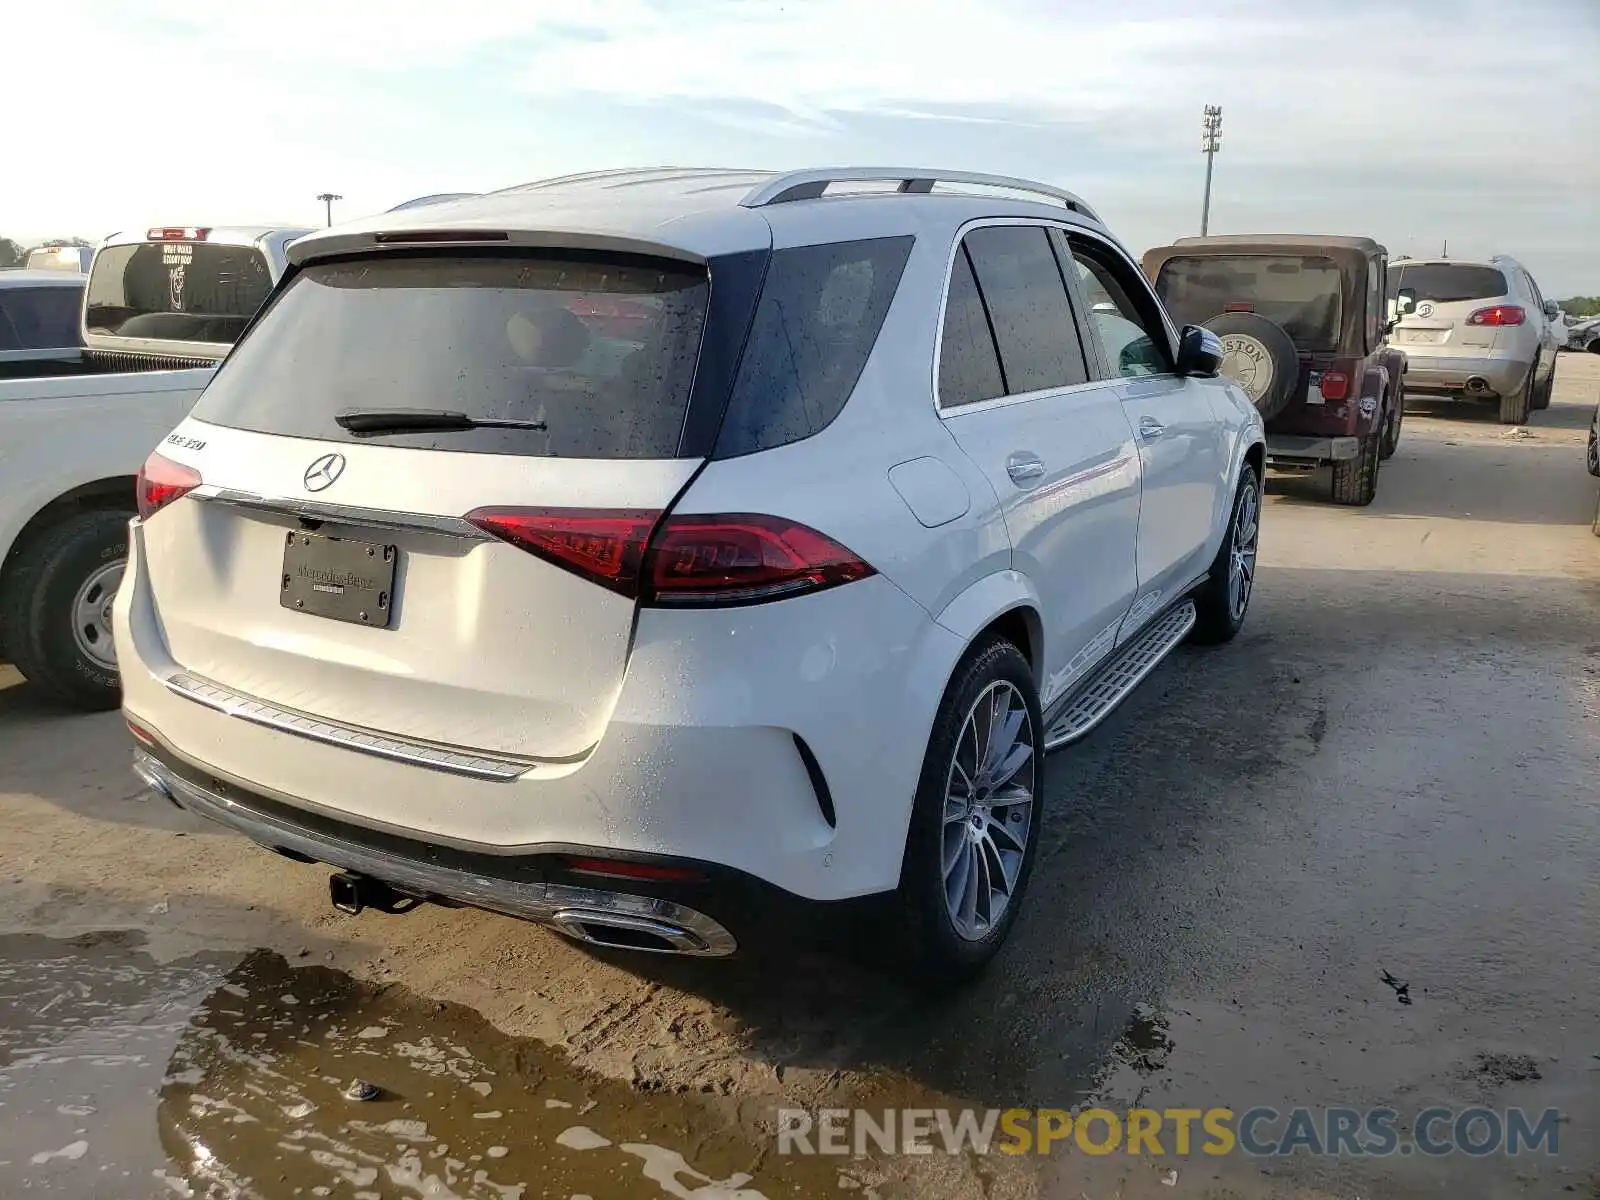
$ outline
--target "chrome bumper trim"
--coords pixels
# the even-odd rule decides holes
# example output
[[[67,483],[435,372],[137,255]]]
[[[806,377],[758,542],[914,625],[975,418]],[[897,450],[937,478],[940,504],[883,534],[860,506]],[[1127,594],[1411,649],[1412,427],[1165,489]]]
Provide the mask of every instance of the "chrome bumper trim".
[[[215,711],[255,724],[323,743],[382,758],[452,774],[503,782],[513,780],[533,769],[538,763],[421,742],[334,722],[296,710],[280,707],[232,690],[182,670],[163,681],[169,691]]]
[[[540,923],[585,941],[584,922],[645,932],[668,942],[676,953],[719,958],[735,952],[736,940],[719,922],[692,908],[665,899],[544,882],[509,880],[408,858],[295,825],[286,820],[255,810],[183,778],[146,750],[135,750],[134,772],[145,784],[180,807],[226,827],[268,849],[285,850],[320,863],[380,880],[401,892],[422,897],[442,897],[475,907]]]

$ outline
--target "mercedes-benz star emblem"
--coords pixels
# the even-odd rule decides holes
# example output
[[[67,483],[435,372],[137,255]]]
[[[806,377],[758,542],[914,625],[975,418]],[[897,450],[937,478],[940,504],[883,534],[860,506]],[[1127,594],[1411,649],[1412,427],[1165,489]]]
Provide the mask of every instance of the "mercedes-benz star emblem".
[[[1433,315],[1435,309],[1433,303],[1425,301],[1417,306],[1416,312],[1418,316],[1427,317]]]
[[[343,455],[338,453],[329,453],[315,460],[306,470],[303,477],[304,487],[309,491],[315,492],[323,490],[332,485],[340,476],[346,465],[346,461]]]

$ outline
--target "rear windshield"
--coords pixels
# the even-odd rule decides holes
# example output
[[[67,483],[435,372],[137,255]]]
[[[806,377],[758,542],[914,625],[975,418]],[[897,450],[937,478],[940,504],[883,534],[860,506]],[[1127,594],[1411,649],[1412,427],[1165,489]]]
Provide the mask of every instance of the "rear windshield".
[[[209,243],[153,242],[105,247],[94,259],[88,286],[85,321],[87,332],[122,337],[225,344],[234,343],[269,293],[272,285],[269,263],[261,250],[250,247]]]
[[[1463,264],[1399,262],[1390,264],[1388,275],[1388,298],[1395,299],[1401,287],[1414,292],[1418,301],[1430,300],[1436,303],[1460,302],[1501,297],[1508,294],[1509,288],[1504,274],[1493,267]]]
[[[210,423],[288,436],[489,453],[614,459],[674,457],[678,454],[705,316],[708,288],[706,271],[659,260],[581,255],[479,256],[414,254],[314,263],[295,276],[213,379],[192,415]],[[536,422],[544,428],[353,434],[335,422],[342,411],[399,409],[444,410],[473,418]]]
[[[22,265],[25,269],[42,270],[60,270],[82,272],[85,268],[87,251],[74,247],[43,247],[29,250]]]
[[[0,288],[0,351],[50,349],[79,346],[78,324],[82,295],[81,289],[73,287]]]
[[[1249,311],[1282,325],[1300,351],[1325,352],[1336,349],[1342,322],[1342,276],[1333,260],[1318,256],[1282,255],[1217,256],[1171,258],[1162,266],[1155,288],[1170,313],[1179,324],[1201,324],[1227,311]]]

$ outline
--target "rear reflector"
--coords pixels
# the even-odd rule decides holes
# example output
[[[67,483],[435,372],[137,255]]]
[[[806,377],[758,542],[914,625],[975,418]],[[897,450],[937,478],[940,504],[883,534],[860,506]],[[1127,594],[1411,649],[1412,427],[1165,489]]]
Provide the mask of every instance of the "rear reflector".
[[[1349,387],[1349,377],[1346,373],[1338,371],[1324,371],[1321,376],[1320,385],[1320,391],[1324,400],[1339,401],[1347,398]]]
[[[163,227],[147,229],[147,241],[203,241],[207,239],[211,230],[207,227]]]
[[[1498,305],[1474,311],[1467,320],[1467,325],[1480,326],[1521,326],[1526,318],[1525,309],[1520,306],[1510,305]]]
[[[147,459],[137,476],[136,491],[138,514],[146,520],[162,508],[185,495],[203,482],[201,475],[191,468],[174,462],[153,451]]]
[[[748,604],[813,592],[871,576],[875,570],[842,545],[802,524],[782,518],[756,514],[678,515],[664,519],[655,511],[509,508],[484,508],[467,514],[468,521],[510,544],[581,575],[620,594],[652,604],[678,606],[718,606]]]
[[[128,729],[135,740],[142,744],[153,748],[157,748],[157,741],[152,734],[130,718],[125,718]]]
[[[604,859],[571,857],[566,860],[567,868],[577,873],[614,878],[670,882],[704,882],[706,878],[703,872],[688,868]]]

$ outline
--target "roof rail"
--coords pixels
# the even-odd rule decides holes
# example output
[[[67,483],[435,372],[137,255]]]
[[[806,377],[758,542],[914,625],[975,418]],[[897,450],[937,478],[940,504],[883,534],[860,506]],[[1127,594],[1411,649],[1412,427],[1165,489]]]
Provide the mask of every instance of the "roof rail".
[[[1015,191],[1048,198],[1097,222],[1098,215],[1076,194],[1047,184],[1011,177],[983,173],[882,167],[802,170],[779,175],[753,189],[741,201],[742,206],[751,208],[822,197],[830,185],[839,183],[895,182],[899,193],[926,194],[939,184],[962,184]]]

